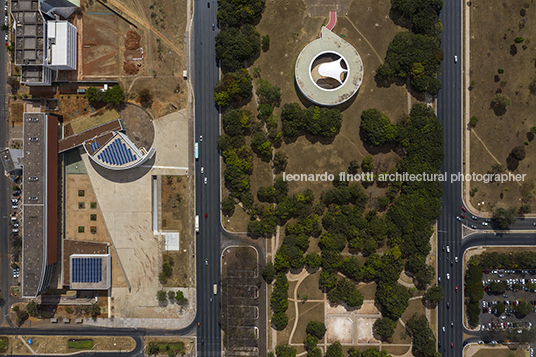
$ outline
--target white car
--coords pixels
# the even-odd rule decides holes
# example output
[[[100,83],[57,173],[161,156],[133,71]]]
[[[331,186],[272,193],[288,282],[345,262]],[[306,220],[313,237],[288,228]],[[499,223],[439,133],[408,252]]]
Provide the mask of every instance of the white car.
[[[443,326],[442,329],[443,332],[445,332],[445,326]]]
[[[448,254],[450,252],[450,248],[447,244],[446,250]]]
[[[482,222],[482,226],[487,226],[490,225],[486,222]]]
[[[205,176],[204,181],[205,186],[206,185],[208,180],[207,179]]]
[[[450,276],[448,272],[446,275],[447,280],[451,279],[450,278]]]
[[[458,261],[458,257],[456,255],[455,260],[456,264]]]
[[[200,142],[204,141],[203,140],[203,136],[201,135],[199,139]]]
[[[204,167],[201,167],[200,171],[202,175],[204,172]]]
[[[457,55],[455,55],[454,58],[454,62],[457,63],[458,59]]]

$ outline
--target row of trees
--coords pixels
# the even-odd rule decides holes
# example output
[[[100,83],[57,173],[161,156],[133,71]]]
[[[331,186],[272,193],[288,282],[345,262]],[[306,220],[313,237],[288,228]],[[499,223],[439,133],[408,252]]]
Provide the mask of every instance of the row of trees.
[[[414,314],[408,321],[406,327],[413,340],[413,353],[415,356],[426,357],[440,357],[441,353],[436,351],[436,339],[429,325],[429,322],[424,314]]]
[[[294,137],[299,135],[302,130],[306,131],[310,134],[315,136],[332,137],[337,134],[342,125],[342,115],[338,109],[322,108],[316,106],[312,106],[306,109],[302,109],[298,103],[285,103],[282,108],[281,116],[283,137]]]
[[[351,347],[348,351],[348,357],[391,357],[385,350],[379,351],[375,348],[372,347],[365,350],[361,351],[354,347]],[[298,351],[293,347],[288,345],[276,345],[275,356],[280,357],[295,357]],[[324,356],[325,357],[344,357],[343,348],[340,342],[336,341],[329,345]],[[315,347],[307,352],[307,357],[322,357],[322,351],[317,347]],[[266,357],[274,357],[274,352],[269,352]]]
[[[125,98],[123,90],[119,85],[114,85],[113,87],[109,87],[106,91],[101,90],[94,87],[89,87],[86,92],[86,95],[90,103],[96,103],[103,102],[109,104],[114,104],[118,105],[124,102]]]
[[[377,70],[377,78],[384,81],[394,78],[409,79],[413,88],[420,92],[427,92],[433,95],[437,94],[441,87],[441,83],[437,77],[443,57],[440,35],[442,28],[438,15],[442,8],[443,0],[393,0],[391,10],[403,20],[410,31],[398,33],[389,45],[385,61]]]

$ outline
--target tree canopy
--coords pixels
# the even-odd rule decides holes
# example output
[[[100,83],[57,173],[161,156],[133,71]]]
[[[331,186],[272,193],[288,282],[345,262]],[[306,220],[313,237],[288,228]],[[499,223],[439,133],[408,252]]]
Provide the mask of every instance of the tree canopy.
[[[216,57],[221,60],[221,64],[225,71],[234,71],[243,68],[245,59],[246,60],[258,53],[260,49],[260,35],[254,26],[249,24],[245,24],[239,28],[233,27],[220,32],[216,37]]]
[[[396,138],[396,126],[391,123],[388,117],[380,112],[375,107],[362,112],[361,119],[361,123],[360,127],[363,132],[367,142],[375,146],[380,146],[386,143],[393,142]]]

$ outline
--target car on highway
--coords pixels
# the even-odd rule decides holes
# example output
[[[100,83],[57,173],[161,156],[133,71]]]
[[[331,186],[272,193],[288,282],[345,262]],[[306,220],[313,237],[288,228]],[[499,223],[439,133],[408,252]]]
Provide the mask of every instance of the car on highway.
[[[202,175],[204,172],[204,167],[201,167],[200,171]]]
[[[205,259],[205,265],[208,266],[208,259],[209,258]]]
[[[450,263],[451,265],[452,267],[454,265],[454,261],[452,259]]]
[[[443,333],[444,332],[446,332],[445,327],[444,325],[442,328]]]
[[[450,252],[450,248],[447,244],[446,250],[448,254]]]
[[[454,346],[454,345],[455,344],[451,343],[451,348],[455,347]]]
[[[478,217],[477,217],[473,215],[471,218],[474,220],[478,220]]]
[[[455,260],[456,264],[458,261],[458,257],[456,255]]]
[[[463,220],[458,216],[457,215],[456,219],[461,222]]]
[[[453,327],[453,321],[451,321],[451,327]]]
[[[201,143],[203,141],[203,137],[204,136],[200,135],[199,140]]]
[[[204,181],[205,186],[208,182],[207,177],[205,177],[204,180]]]
[[[215,28],[215,24],[212,24],[212,29],[214,32]]]
[[[458,287],[457,285],[455,288],[456,293],[458,293],[459,288]]]
[[[447,280],[451,279],[450,278],[450,276],[448,272],[446,275]]]
[[[464,214],[460,214],[460,217],[464,219],[466,218]]]
[[[463,206],[462,205],[461,210],[464,212],[466,212],[466,208]]]
[[[438,277],[438,283],[441,283],[441,277]]]
[[[484,222],[482,222],[482,226],[488,226],[489,224],[490,223]]]
[[[14,222],[16,223],[13,223],[13,227],[15,228],[19,227],[19,223],[18,222]]]
[[[479,228],[475,225],[470,225],[472,229],[477,229]]]
[[[209,214],[205,213],[205,219],[207,219],[208,215]]]
[[[457,63],[458,59],[457,55],[455,55],[454,58],[454,62]]]
[[[210,2],[207,2],[207,8],[210,8]]]
[[[448,301],[446,305],[448,310],[449,308],[450,310],[450,304]]]

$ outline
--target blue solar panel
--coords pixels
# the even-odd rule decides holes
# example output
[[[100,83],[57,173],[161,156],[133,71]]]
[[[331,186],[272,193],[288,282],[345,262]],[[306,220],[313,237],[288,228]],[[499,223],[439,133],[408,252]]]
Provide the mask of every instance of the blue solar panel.
[[[102,258],[72,258],[72,283],[97,283],[102,281]]]
[[[130,148],[118,138],[110,143],[97,157],[101,160],[108,164],[119,165],[123,165],[130,162],[137,160],[137,155],[133,154]],[[97,147],[92,150],[97,150],[98,146]]]
[[[100,146],[101,145],[97,142],[93,142],[95,143],[91,143],[90,146],[90,147],[93,152],[97,150]]]

